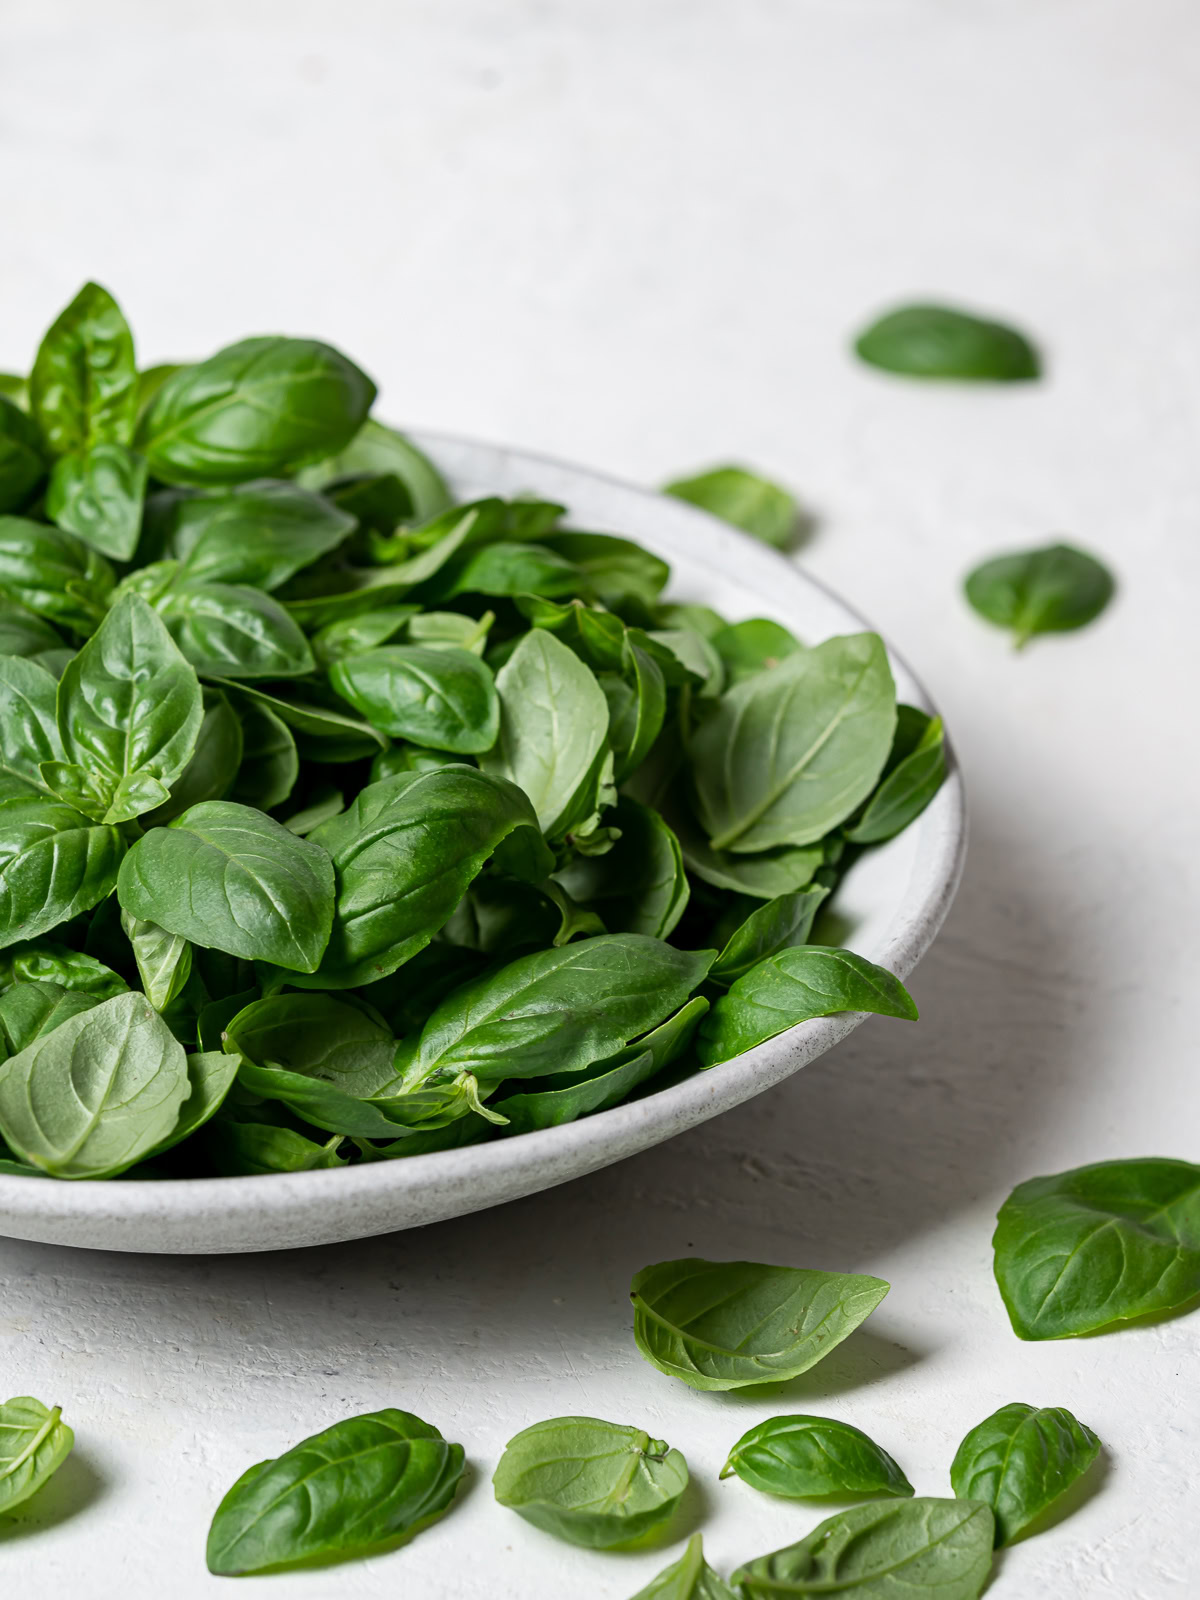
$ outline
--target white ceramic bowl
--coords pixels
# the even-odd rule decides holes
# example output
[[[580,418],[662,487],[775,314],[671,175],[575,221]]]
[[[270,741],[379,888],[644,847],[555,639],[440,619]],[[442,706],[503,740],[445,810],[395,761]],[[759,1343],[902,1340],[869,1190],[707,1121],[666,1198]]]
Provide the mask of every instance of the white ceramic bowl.
[[[0,1233],[19,1238],[99,1249],[177,1253],[244,1252],[315,1245],[418,1226],[493,1206],[553,1186],[649,1148],[776,1085],[838,1042],[864,1018],[858,1014],[808,1021],[724,1065],[633,1102],[564,1126],[465,1149],[331,1171],[256,1177],[86,1182],[0,1176]],[[735,620],[758,614],[783,622],[807,642],[870,626],[854,611],[775,552],[685,504],[528,454],[437,436],[417,436],[461,498],[529,493],[565,504],[573,526],[628,535],[668,559],[673,569],[670,597],[708,603]],[[951,755],[947,780],[921,818],[898,838],[861,856],[840,887],[834,904],[853,926],[846,943],[904,978],[929,947],[948,910],[961,873],[966,835],[962,780]],[[902,661],[890,653],[900,698],[931,710],[929,699]]]

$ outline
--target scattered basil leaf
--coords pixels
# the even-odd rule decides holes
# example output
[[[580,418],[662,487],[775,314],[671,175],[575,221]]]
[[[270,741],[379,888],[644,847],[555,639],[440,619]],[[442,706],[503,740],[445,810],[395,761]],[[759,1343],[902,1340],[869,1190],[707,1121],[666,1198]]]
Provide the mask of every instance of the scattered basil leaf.
[[[605,1549],[630,1543],[671,1517],[688,1483],[688,1469],[682,1453],[636,1428],[585,1417],[562,1417],[537,1423],[517,1434],[507,1445],[492,1479],[496,1500],[544,1531],[585,1548]]]
[[[996,1280],[1015,1332],[1025,1340],[1059,1339],[1089,1333],[1129,1319],[1179,1308],[1200,1293],[1200,1166],[1178,1160],[1147,1158],[1101,1163],[1027,1181],[1017,1187],[1001,1207],[994,1239]]]
[[[56,709],[58,687],[52,675],[35,662],[16,656],[0,656],[0,725],[5,733],[0,745],[0,774],[13,785],[11,792],[48,792],[41,774],[42,764],[62,759],[63,752],[58,730]]]
[[[641,1354],[657,1369],[699,1390],[724,1390],[796,1377],[819,1361],[859,1326],[887,1294],[889,1285],[875,1277],[739,1262],[711,1262],[696,1257],[644,1267],[632,1280],[631,1295],[635,1310],[634,1336]]]
[[[235,801],[268,811],[282,804],[292,792],[299,776],[300,764],[296,742],[289,727],[271,704],[241,699],[238,709],[243,752],[228,796]]]
[[[634,1596],[632,1600],[738,1600],[733,1591],[704,1560],[701,1534],[696,1534],[690,1539],[683,1555],[659,1574]]]
[[[946,306],[915,304],[887,312],[856,337],[855,349],[862,361],[893,373],[921,378],[951,379],[1001,382],[1031,380],[1040,377],[1041,363],[1036,350],[1026,337],[1013,327]]]
[[[1063,543],[995,558],[976,567],[967,577],[964,591],[973,609],[987,620],[1012,632],[1016,648],[1022,648],[1034,635],[1075,630],[1093,622],[1107,606],[1115,591],[1115,582],[1109,570],[1092,555]]]
[[[193,805],[206,801],[224,799],[229,793],[242,767],[245,748],[242,724],[226,696],[219,691],[205,687],[202,691],[202,718],[191,756],[179,776],[170,786],[169,799],[147,815],[142,825],[147,826],[168,822]]]
[[[834,1496],[910,1497],[915,1493],[897,1462],[863,1432],[849,1424],[834,1419],[804,1415],[776,1416],[752,1427],[736,1442],[719,1476],[723,1479],[734,1474],[763,1492],[789,1498],[801,1499]],[[958,1496],[962,1498],[986,1499],[983,1495]]]
[[[786,551],[796,540],[800,511],[793,496],[784,489],[755,473],[739,466],[727,466],[709,470],[694,477],[675,481],[665,486],[665,493],[694,505],[772,546]]]
[[[958,1499],[986,1503],[994,1512],[996,1545],[1010,1544],[1087,1471],[1100,1453],[1100,1439],[1063,1407],[1039,1408],[1017,1402],[1002,1407],[970,1431],[959,1446],[951,1467],[951,1482]]]
[[[60,1467],[73,1447],[74,1437],[72,1429],[61,1421],[60,1407],[48,1408],[31,1396],[13,1397],[0,1406],[0,1515],[8,1514],[38,1491]]]
[[[101,1003],[99,998],[83,990],[73,990],[51,980],[18,981],[0,995],[0,1031],[8,1054],[16,1054],[72,1017]]]

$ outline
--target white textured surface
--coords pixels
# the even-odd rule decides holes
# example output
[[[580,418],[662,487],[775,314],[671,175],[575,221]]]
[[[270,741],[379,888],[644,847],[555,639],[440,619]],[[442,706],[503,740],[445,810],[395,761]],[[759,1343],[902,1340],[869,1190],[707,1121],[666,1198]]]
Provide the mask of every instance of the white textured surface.
[[[362,1564],[263,1583],[277,1597],[625,1600],[668,1556],[576,1553],[492,1506],[486,1479],[506,1437],[526,1422],[567,1409],[647,1423],[688,1453],[711,1557],[721,1567],[805,1532],[819,1515],[714,1479],[729,1441],[772,1409],[822,1409],[865,1426],[934,1494],[964,1429],[1010,1398],[1070,1406],[1106,1440],[1109,1470],[1077,1515],[1005,1556],[992,1594],[1041,1600],[1186,1600],[1198,1591],[1197,1317],[1056,1346],[1019,1344],[1009,1331],[990,1278],[990,1217],[1021,1177],[1115,1155],[1197,1155],[1196,903],[1195,602],[1200,582],[1199,339],[1200,16],[1190,0],[496,0],[88,4],[9,0],[0,13],[0,196],[5,224],[0,365],[25,365],[37,331],[87,274],[109,281],[130,309],[147,358],[205,349],[247,330],[316,331],[342,342],[382,379],[387,413],[451,431],[519,442],[648,480],[740,454],[802,487],[822,523],[803,559],[887,628],[947,711],[972,788],[973,848],[956,911],[916,980],[920,1028],[873,1022],[783,1087],[662,1149],[537,1199],[418,1233],[276,1258],[167,1261],[0,1243],[0,1373],[7,1388],[62,1402],[80,1434],[77,1455],[28,1515],[0,1535],[0,1584],[12,1595],[190,1599],[222,1592],[202,1571],[203,1526],[220,1492],[244,1466],[342,1414],[386,1403],[415,1408],[467,1444],[474,1478],[456,1511],[405,1550]],[[777,1402],[694,1395],[645,1367],[631,1345],[625,1288],[636,1266],[689,1249],[881,1272],[895,1287],[870,1327]],[[1013,313],[1046,338],[1053,370],[1039,388],[977,393],[908,387],[853,367],[844,335],[881,301],[937,292]],[[980,553],[1066,531],[1110,555],[1125,583],[1118,605],[1090,632],[1013,657],[956,599],[957,575]]]

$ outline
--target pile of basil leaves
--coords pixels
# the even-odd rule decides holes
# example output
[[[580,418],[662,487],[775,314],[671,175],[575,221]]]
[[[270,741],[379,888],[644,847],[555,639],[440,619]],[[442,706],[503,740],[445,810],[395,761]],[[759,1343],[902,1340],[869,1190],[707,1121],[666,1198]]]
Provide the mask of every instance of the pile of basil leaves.
[[[667,564],[624,538],[564,527],[565,508],[531,499],[454,504],[434,466],[399,434],[369,417],[376,386],[338,350],[307,338],[249,338],[195,365],[138,370],[130,328],[110,294],[89,283],[49,329],[28,378],[0,384],[0,1172],[73,1178],[278,1172],[411,1155],[562,1124],[737,1054],[805,1018],[849,1010],[916,1016],[897,979],[849,952],[810,941],[816,914],[854,854],[900,831],[929,801],[945,773],[940,724],[897,702],[885,650],[871,633],[806,646],[773,621],[728,622],[707,608],[663,601]]]

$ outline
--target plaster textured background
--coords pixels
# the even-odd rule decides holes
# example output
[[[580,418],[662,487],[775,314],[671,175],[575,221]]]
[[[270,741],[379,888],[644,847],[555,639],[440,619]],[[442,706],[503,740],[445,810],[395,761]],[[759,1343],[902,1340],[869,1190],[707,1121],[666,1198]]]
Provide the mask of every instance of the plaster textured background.
[[[37,333],[88,275],[111,284],[131,314],[146,361],[204,351],[250,331],[318,332],[358,355],[382,383],[384,416],[558,453],[649,483],[720,458],[745,458],[798,487],[819,523],[801,559],[887,629],[946,710],[971,788],[973,837],[965,882],[945,933],[914,978],[920,1027],[874,1022],[779,1090],[657,1151],[544,1196],[419,1233],[283,1256],[202,1260],[103,1256],[0,1241],[0,1387],[60,1402],[79,1433],[78,1452],[44,1496],[0,1532],[0,1587],[21,1597],[203,1597],[225,1591],[202,1570],[203,1534],[215,1500],[244,1467],[346,1413],[392,1403],[420,1412],[467,1445],[473,1476],[456,1511],[404,1550],[352,1566],[271,1580],[277,1597],[628,1597],[670,1556],[584,1554],[494,1508],[486,1480],[508,1436],[537,1417],[576,1411],[643,1423],[686,1451],[697,1483],[688,1511],[720,1568],[803,1534],[822,1514],[715,1480],[728,1446],[749,1423],[779,1410],[818,1410],[857,1422],[897,1456],[921,1493],[948,1493],[947,1465],[965,1428],[1009,1399],[1070,1406],[1106,1441],[1107,1465],[1075,1516],[1005,1555],[992,1593],[1063,1600],[1184,1600],[1198,1592],[1197,1316],[1085,1341],[1025,1346],[1011,1335],[990,1276],[991,1217],[1019,1179],[1110,1156],[1197,1155],[1197,766],[1194,707],[1200,579],[1200,208],[1200,12],[1183,0],[469,0],[7,2],[0,11],[0,366],[25,367]],[[895,1286],[867,1329],[776,1400],[696,1395],[653,1372],[634,1351],[625,1290],[640,1264],[689,1251],[878,1272]],[[920,293],[1010,313],[1046,341],[1050,376],[1041,386],[975,392],[894,383],[847,358],[846,336],[880,305]],[[1119,601],[1097,627],[1017,657],[957,599],[958,577],[979,556],[1061,532],[1108,554],[1123,581]]]

